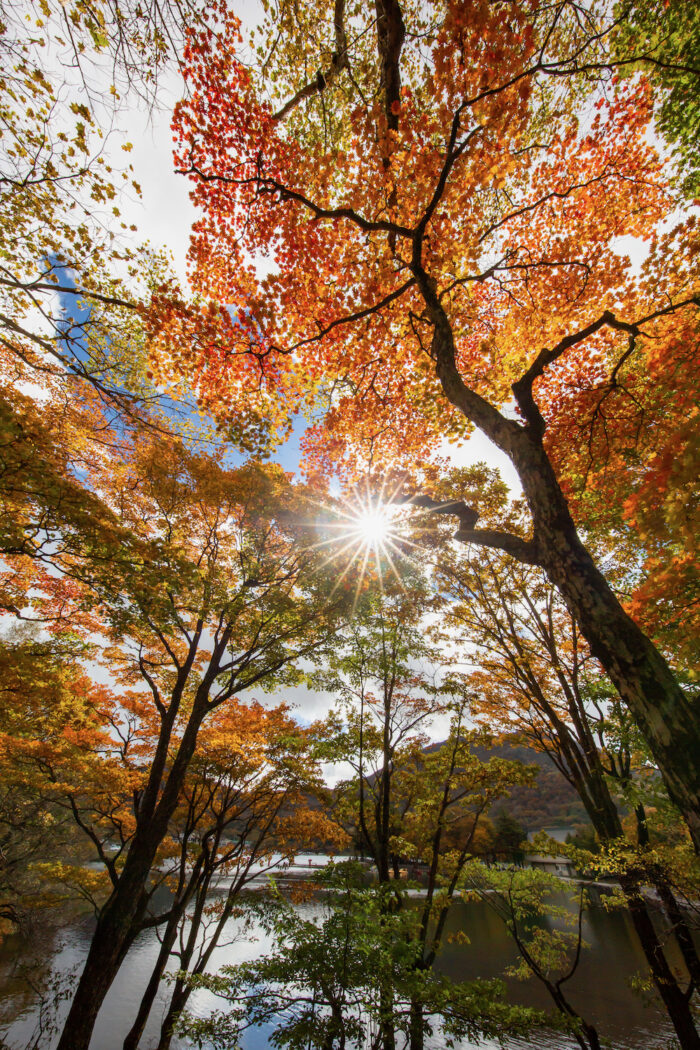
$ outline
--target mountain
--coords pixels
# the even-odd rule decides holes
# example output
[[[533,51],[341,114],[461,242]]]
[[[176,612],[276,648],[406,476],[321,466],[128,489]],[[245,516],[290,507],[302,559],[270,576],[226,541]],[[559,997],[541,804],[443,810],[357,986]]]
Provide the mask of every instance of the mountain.
[[[489,754],[540,766],[534,787],[516,786],[509,797],[496,807],[510,813],[529,832],[558,826],[562,827],[590,823],[585,809],[576,791],[556,767],[548,755],[521,744],[514,743],[491,749]]]
[[[533,787],[517,786],[513,788],[510,797],[496,803],[490,815],[492,819],[496,813],[503,810],[517,820],[528,832],[555,827],[568,827],[578,824],[589,824],[589,819],[577,793],[553,763],[548,754],[537,751],[519,742],[519,738],[514,737],[512,741],[506,741],[492,748],[478,747],[474,751],[483,762],[492,757],[516,760],[528,765],[535,764],[540,768]],[[443,744],[437,743],[426,748],[427,753],[438,749]]]

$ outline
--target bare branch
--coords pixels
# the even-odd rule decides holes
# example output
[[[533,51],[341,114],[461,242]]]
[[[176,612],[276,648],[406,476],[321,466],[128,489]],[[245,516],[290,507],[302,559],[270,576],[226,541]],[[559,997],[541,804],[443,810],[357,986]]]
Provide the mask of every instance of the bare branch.
[[[427,509],[431,514],[454,515],[460,520],[460,527],[453,537],[460,542],[504,551],[518,560],[527,564],[540,565],[540,560],[535,540],[527,540],[510,533],[489,529],[474,529],[479,513],[462,501],[454,501],[440,502],[427,495],[416,494],[405,497],[395,497],[393,502],[413,505]]]

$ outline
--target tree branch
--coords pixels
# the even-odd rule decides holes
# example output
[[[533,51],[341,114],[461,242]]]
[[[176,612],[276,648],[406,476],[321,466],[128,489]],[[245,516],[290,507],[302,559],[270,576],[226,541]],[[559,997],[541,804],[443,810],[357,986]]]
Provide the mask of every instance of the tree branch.
[[[320,68],[315,78],[304,86],[273,115],[273,120],[277,122],[281,121],[305,99],[321,93],[336,79],[344,69],[349,69],[348,48],[347,36],[344,23],[345,9],[345,0],[335,0],[334,17],[335,41],[335,50],[332,55],[330,64],[324,72]]]
[[[350,207],[327,208],[321,207],[300,192],[291,189],[272,177],[259,174],[253,177],[238,179],[231,175],[225,175],[212,172],[204,172],[193,163],[187,168],[176,169],[176,174],[187,175],[195,175],[204,182],[220,182],[233,185],[254,185],[260,188],[261,192],[279,193],[281,201],[294,201],[302,205],[318,218],[335,220],[340,219],[347,219],[366,232],[386,232],[412,239],[414,231],[408,227],[386,220],[369,220]]]
[[[527,540],[513,534],[491,529],[474,529],[479,513],[462,501],[437,501],[425,494],[414,494],[406,497],[395,497],[393,503],[408,504],[427,509],[432,514],[453,515],[459,519],[460,525],[453,538],[465,544],[471,543],[481,546],[504,551],[525,564],[541,565],[536,541]]]
[[[0,285],[20,291],[28,291],[53,292],[74,296],[78,298],[87,298],[96,300],[107,305],[123,307],[132,310],[140,309],[138,304],[117,297],[105,295],[96,291],[84,288],[79,288],[50,282],[38,281],[23,282],[18,279],[0,278]]]
[[[606,326],[634,337],[643,334],[640,327],[649,322],[691,305],[700,306],[700,296],[693,296],[682,301],[657,310],[633,322],[623,321],[610,311],[604,311],[602,315],[585,327],[564,337],[552,348],[543,348],[523,375],[511,386],[518,404],[526,419],[540,435],[544,432],[544,421],[532,395],[533,382],[544,373],[545,369],[572,347],[588,338]],[[614,369],[613,376],[615,379],[622,360]],[[622,359],[628,358],[631,351],[629,347]]]

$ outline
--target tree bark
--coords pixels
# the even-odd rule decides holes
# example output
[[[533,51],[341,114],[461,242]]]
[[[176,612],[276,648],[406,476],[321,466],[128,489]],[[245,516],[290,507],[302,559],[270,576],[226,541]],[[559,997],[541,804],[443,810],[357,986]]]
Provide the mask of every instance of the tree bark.
[[[579,538],[571,513],[543,444],[545,423],[532,397],[532,375],[527,374],[512,387],[526,421],[525,425],[502,415],[494,406],[465,384],[457,366],[457,353],[452,326],[438,294],[437,285],[423,267],[421,238],[415,236],[410,267],[425,302],[433,330],[431,349],[438,379],[448,400],[510,458],[518,473],[533,521],[533,538],[530,542],[511,536],[514,555],[520,547],[522,559],[541,566],[562,595],[593,653],[605,670],[637,722],[661,771],[668,793],[685,818],[696,852],[700,853],[700,718],[663,657],[624,609]],[[477,529],[460,528],[456,538],[468,543],[489,542]]]
[[[682,955],[691,980],[696,991],[700,989],[700,959],[691,930],[681,907],[663,871],[652,869],[652,878],[654,887],[659,895]],[[642,848],[649,846],[649,834],[645,808],[642,802],[635,807],[638,845]]]
[[[120,906],[120,901],[116,899],[112,908],[105,907],[96,928],[82,975],[56,1050],[87,1050],[98,1013],[104,999],[133,939],[131,933],[131,920]]]
[[[380,991],[380,1026],[381,1044],[382,1050],[396,1050],[396,1036],[394,1020],[394,994],[392,988],[382,987]]]
[[[632,876],[624,876],[619,879],[627,901],[634,927],[652,971],[655,985],[671,1019],[682,1050],[700,1050],[700,1036],[697,1031],[688,999],[679,986],[665,957],[662,946],[652,922],[646,903],[641,894],[638,881]]]
[[[416,1001],[412,1001],[410,1007],[409,1050],[424,1050],[424,1036],[423,1013],[422,1004]]]
[[[668,883],[661,874],[653,883],[663,903],[665,912],[677,941],[692,983],[696,991],[700,989],[700,959],[691,930],[681,907]]]
[[[660,940],[652,921],[647,902],[642,895],[639,877],[633,872],[620,875],[620,882],[629,911],[631,920],[651,973],[654,984],[663,1003],[676,1033],[681,1050],[700,1050],[700,1040],[690,1004],[667,960]],[[588,768],[572,774],[571,779],[584,805],[595,830],[603,843],[621,839],[623,834],[618,811],[606,780],[596,751],[586,755]],[[684,945],[676,930],[676,935],[681,951],[685,957]],[[661,887],[657,886],[663,900],[664,894]]]
[[[595,656],[611,679],[639,726],[658,764],[670,796],[685,817],[696,851],[700,852],[700,723],[689,699],[677,683],[667,663],[652,643],[625,611],[578,536],[565,499],[543,448],[525,439],[526,455],[519,448],[513,456],[532,513],[535,537],[542,566],[563,597]]]
[[[100,914],[85,964],[56,1050],[88,1050],[93,1028],[102,1003],[136,934],[145,909],[144,892],[157,850],[167,832],[168,824],[176,808],[185,775],[195,747],[198,729],[207,708],[203,707],[198,714],[194,711],[183,737],[160,798],[151,815],[147,819],[142,815],[118,882]]]

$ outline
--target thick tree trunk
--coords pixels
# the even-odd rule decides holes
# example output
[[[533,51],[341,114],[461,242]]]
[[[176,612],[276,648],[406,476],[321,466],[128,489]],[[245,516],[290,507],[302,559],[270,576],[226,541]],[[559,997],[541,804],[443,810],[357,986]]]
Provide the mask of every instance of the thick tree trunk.
[[[342,1003],[335,997],[331,994],[324,992],[327,996],[331,1011],[331,1018],[321,1050],[345,1050],[346,1043],[344,1018],[342,1010]]]
[[[120,923],[107,915],[107,922],[98,923],[82,976],[60,1039],[56,1050],[87,1050],[99,1010],[130,944],[122,935],[123,928]],[[116,936],[111,935],[116,929]]]
[[[668,962],[661,942],[652,921],[648,905],[642,894],[639,879],[633,872],[619,878],[636,934],[646,959],[656,988],[665,1006],[682,1050],[700,1050],[700,1040],[690,1004]],[[618,841],[623,833],[618,812],[596,753],[587,754],[588,768],[584,775],[582,770],[572,774],[572,780],[602,843]],[[676,931],[677,940],[685,958],[684,944]],[[659,891],[663,899],[664,893],[659,886]]]
[[[513,454],[532,513],[540,563],[559,590],[591,649],[609,676],[637,722],[659,766],[669,794],[686,819],[696,850],[700,851],[700,719],[660,653],[625,611],[578,536],[566,502],[544,450],[538,444],[528,441],[526,455],[518,448]]]
[[[118,885],[105,905],[98,920],[81,977],[56,1050],[88,1050],[93,1028],[102,1003],[134,938],[141,915],[143,891],[155,852],[155,848],[138,852],[137,856],[132,849]]]
[[[415,237],[411,265],[434,329],[431,347],[437,375],[446,397],[465,417],[476,425],[508,456],[518,472],[533,520],[533,539],[528,541],[503,533],[463,526],[456,537],[468,543],[480,543],[511,552],[515,556],[541,565],[564,598],[594,654],[607,673],[638,724],[658,765],[670,796],[686,820],[696,851],[700,854],[700,718],[660,653],[623,608],[581,540],[543,443],[545,424],[532,395],[532,383],[537,373],[531,369],[512,388],[528,425],[507,418],[465,383],[457,366],[457,351],[452,327],[434,281],[427,273],[422,262],[422,239]]]

